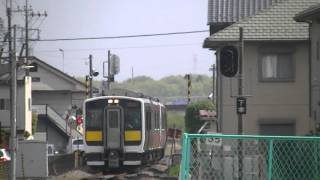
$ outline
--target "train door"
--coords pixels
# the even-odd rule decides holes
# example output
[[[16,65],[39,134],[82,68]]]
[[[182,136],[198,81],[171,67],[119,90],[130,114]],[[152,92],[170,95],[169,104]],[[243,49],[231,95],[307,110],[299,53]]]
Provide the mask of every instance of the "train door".
[[[108,167],[115,168],[119,167],[120,165],[120,160],[119,162],[120,157],[122,154],[122,149],[123,145],[122,136],[121,131],[122,133],[122,120],[121,109],[119,108],[106,108],[105,111],[105,138],[104,136],[105,142],[105,156],[108,162]]]

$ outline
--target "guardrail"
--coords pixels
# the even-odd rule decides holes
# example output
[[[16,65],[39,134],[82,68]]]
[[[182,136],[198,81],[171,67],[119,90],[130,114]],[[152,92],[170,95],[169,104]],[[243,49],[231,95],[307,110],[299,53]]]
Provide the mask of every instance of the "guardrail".
[[[203,134],[184,134],[183,141],[182,162],[180,172],[180,180],[192,179],[203,180],[209,180],[213,179],[218,180],[236,179],[247,180],[320,180],[320,137],[284,136],[261,136],[239,135]]]

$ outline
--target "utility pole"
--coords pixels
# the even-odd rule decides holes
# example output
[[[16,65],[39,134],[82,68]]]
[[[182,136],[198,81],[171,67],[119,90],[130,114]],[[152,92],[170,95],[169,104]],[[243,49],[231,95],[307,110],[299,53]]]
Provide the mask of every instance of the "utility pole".
[[[10,174],[10,178],[13,180],[17,179],[16,178],[16,63],[15,56],[13,51],[12,42],[12,31],[11,27],[12,11],[12,0],[10,0],[8,5],[7,3],[8,28],[8,32],[9,52],[9,56],[11,68],[11,76],[10,97],[11,101],[10,118],[10,146],[11,144],[10,151],[11,155]]]
[[[108,71],[107,86],[107,90],[109,93],[110,89],[110,85],[111,81],[110,80],[111,76],[110,69],[110,65],[111,53],[109,49],[108,51]]]
[[[92,98],[93,94],[92,79],[93,77],[92,76],[93,72],[92,67],[92,56],[90,53],[89,58],[89,98]]]
[[[243,93],[243,84],[242,70],[243,52],[243,48],[244,44],[243,39],[243,29],[241,26],[239,29],[240,35],[240,37],[239,42],[240,40],[239,49],[239,59],[238,84],[238,93],[237,104],[240,98],[242,99]],[[242,168],[243,162],[243,147],[242,142],[243,141],[239,140],[239,146],[240,150],[238,159],[239,179],[242,180],[243,178],[243,166]],[[238,111],[238,135],[242,135],[243,133],[243,113],[239,113]]]
[[[26,47],[25,51],[26,65],[30,64],[29,63],[29,38],[28,34],[29,34],[28,30],[29,26],[28,23],[29,19],[28,16],[29,12],[27,11],[29,11],[28,6],[28,0],[25,0],[25,49]],[[29,70],[27,67],[26,72],[26,76],[29,76]]]

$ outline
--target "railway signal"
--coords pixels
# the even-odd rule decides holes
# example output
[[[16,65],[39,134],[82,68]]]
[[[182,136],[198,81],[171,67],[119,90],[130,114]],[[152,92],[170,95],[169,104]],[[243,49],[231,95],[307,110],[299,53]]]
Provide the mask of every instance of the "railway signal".
[[[238,51],[236,47],[232,46],[227,46],[223,47],[220,53],[220,71],[224,76],[229,77],[233,77],[237,74],[238,70]]]

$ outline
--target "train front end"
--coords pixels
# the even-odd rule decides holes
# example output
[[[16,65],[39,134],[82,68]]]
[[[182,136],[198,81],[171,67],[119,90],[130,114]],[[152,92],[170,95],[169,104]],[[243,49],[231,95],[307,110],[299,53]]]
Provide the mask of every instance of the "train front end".
[[[85,123],[85,140],[86,162],[88,166],[98,166],[106,168],[118,168],[124,165],[140,165],[143,154],[143,123],[142,119],[143,114],[142,101],[137,98],[133,98],[117,96],[106,96],[86,100],[84,105]]]

